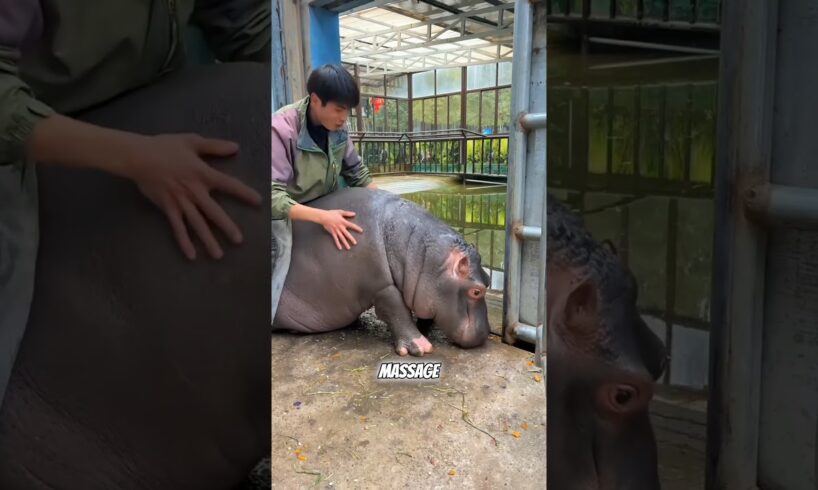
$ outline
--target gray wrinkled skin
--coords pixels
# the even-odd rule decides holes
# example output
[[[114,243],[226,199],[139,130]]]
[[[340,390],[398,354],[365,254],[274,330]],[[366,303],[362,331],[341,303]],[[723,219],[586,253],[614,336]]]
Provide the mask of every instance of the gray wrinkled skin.
[[[649,330],[636,309],[637,285],[632,274],[626,270],[612,248],[599,245],[562,203],[548,195],[548,382],[547,405],[550,429],[548,436],[548,487],[569,490],[593,490],[659,489],[656,444],[648,414],[648,403],[652,397],[653,383],[663,372],[667,358],[663,343]]]
[[[217,234],[226,251],[221,261],[208,259],[200,242],[198,260],[191,264],[179,250],[165,216],[128,181],[96,172],[43,166],[39,167],[41,236],[32,309],[0,416],[0,488],[4,489],[163,490],[237,488],[270,449],[270,340],[269,323],[270,273],[269,168],[270,68],[268,64],[221,64],[194,68],[81,115],[81,119],[105,126],[146,133],[191,132],[238,141],[241,151],[234,157],[213,162],[214,166],[248,183],[266,198],[258,209],[215,194],[243,232],[244,244],[236,246]]]
[[[485,298],[475,300],[469,297],[470,290],[488,287],[488,279],[480,264],[480,256],[459,234],[421,207],[386,191],[352,188],[338,191],[308,204],[321,209],[342,209],[356,212],[354,222],[363,228],[363,234],[353,233],[359,243],[350,250],[338,251],[331,237],[320,225],[306,222],[293,222],[293,242],[291,263],[273,328],[301,332],[322,332],[345,327],[374,305],[378,316],[388,324],[394,334],[396,352],[405,347],[411,355],[423,355],[419,339],[421,335],[412,319],[412,312],[420,319],[431,320],[458,346],[471,347],[482,345],[490,333]],[[464,266],[460,272],[455,271],[457,261]]]

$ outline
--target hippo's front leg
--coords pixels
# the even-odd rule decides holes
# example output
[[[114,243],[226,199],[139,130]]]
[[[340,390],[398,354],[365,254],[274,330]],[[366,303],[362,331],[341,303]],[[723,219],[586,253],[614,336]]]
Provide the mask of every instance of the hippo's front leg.
[[[374,301],[377,316],[388,324],[393,334],[396,352],[402,356],[409,354],[416,356],[422,356],[426,353],[432,352],[433,348],[431,343],[420,332],[414,323],[409,308],[404,304],[402,293],[393,285],[382,290],[375,296]]]

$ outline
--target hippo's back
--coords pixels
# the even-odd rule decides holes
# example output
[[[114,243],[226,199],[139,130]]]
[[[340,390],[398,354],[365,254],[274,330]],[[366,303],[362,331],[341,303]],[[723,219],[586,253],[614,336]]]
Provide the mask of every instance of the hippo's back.
[[[364,229],[362,234],[351,232],[358,242],[348,250],[338,250],[331,236],[318,224],[301,221],[293,222],[293,237],[291,261],[275,322],[277,328],[306,332],[327,331],[343,327],[354,321],[361,313],[372,306],[372,300],[377,292],[394,283],[389,260],[415,246],[410,238],[413,230],[436,236],[454,232],[422,207],[388,191],[349,187],[304,204],[318,209],[351,211],[357,214],[350,220]]]

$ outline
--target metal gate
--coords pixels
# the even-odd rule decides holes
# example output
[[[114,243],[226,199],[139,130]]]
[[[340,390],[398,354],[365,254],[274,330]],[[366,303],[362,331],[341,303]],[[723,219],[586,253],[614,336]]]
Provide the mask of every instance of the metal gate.
[[[540,247],[546,225],[545,199],[547,186],[546,145],[547,60],[546,3],[541,1],[516,0],[514,11],[514,49],[512,75],[512,111],[514,122],[510,138],[506,232],[503,333],[508,342],[513,338],[535,344],[536,361],[539,367],[544,367],[545,331],[543,323],[545,305],[546,247]]]
[[[723,5],[719,124],[719,154],[717,167],[715,260],[710,372],[711,376],[708,422],[707,489],[769,489],[814,490],[818,487],[816,449],[818,421],[818,179],[816,123],[818,108],[818,18],[814,0],[725,0]]]

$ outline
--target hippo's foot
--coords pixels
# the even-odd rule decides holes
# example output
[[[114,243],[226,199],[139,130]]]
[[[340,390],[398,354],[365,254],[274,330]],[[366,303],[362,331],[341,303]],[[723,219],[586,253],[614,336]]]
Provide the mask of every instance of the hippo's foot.
[[[426,353],[430,353],[433,349],[432,345],[426,337],[421,334],[414,322],[409,308],[404,304],[402,293],[393,285],[379,292],[374,299],[375,308],[378,317],[387,323],[392,332],[396,352],[402,356],[409,354],[416,356],[422,356]]]
[[[406,340],[400,339],[395,344],[396,352],[401,356],[405,356],[408,354],[415,356],[422,356],[427,353],[431,353],[433,351],[433,347],[430,341],[425,336],[421,335],[418,337]]]

